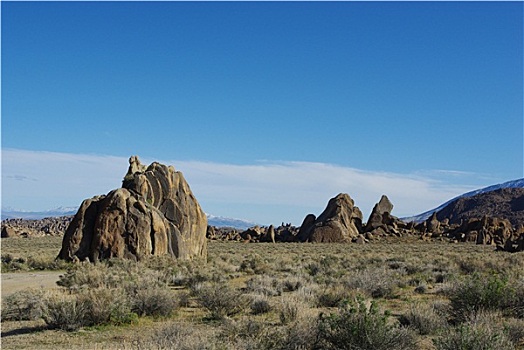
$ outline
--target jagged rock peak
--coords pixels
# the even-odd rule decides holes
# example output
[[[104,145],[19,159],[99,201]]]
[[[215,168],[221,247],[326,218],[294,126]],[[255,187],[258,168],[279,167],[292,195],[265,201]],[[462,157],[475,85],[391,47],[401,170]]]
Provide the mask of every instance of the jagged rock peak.
[[[393,205],[386,195],[382,195],[378,203],[376,203],[374,207],[366,224],[365,231],[369,232],[382,226],[385,224],[384,219],[391,213],[393,209]]]

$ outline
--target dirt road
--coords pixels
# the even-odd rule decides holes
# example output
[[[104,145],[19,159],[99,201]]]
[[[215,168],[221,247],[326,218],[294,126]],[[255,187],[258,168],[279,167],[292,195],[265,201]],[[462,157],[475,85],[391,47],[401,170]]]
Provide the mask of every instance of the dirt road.
[[[56,282],[58,281],[60,275],[64,274],[64,271],[40,271],[36,272],[5,273],[1,273],[1,288],[2,298],[3,298],[11,294],[27,288],[41,288],[50,289],[57,288]]]

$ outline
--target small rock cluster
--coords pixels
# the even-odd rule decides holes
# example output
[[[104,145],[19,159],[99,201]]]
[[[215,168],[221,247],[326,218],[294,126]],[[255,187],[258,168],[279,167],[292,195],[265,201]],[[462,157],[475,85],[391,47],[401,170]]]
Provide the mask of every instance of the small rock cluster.
[[[211,240],[228,241],[235,241],[248,243],[267,242],[296,242],[296,237],[298,233],[298,228],[289,224],[282,223],[281,225],[275,228],[272,224],[268,227],[254,226],[246,230],[240,231],[234,228],[208,226],[207,234],[207,238]]]

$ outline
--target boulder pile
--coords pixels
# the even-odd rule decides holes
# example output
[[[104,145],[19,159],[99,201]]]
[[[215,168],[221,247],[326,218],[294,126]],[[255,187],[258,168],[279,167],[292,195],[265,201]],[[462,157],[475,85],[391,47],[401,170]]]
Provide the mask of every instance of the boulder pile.
[[[122,258],[139,259],[151,255],[169,255],[181,259],[189,259],[197,257],[205,257],[207,253],[206,237],[207,219],[181,172],[176,171],[172,166],[168,166],[155,162],[147,167],[141,164],[137,156],[132,156],[129,161],[129,169],[123,181],[122,188],[116,189],[106,194],[84,200],[65,233],[58,258],[68,260],[84,260],[95,261],[112,258]]]
[[[37,237],[50,235],[53,236],[58,236],[64,234],[65,231],[72,219],[71,215],[61,217],[49,217],[38,220],[20,219],[21,218],[13,219],[7,219],[2,221],[1,238],[17,237]]]

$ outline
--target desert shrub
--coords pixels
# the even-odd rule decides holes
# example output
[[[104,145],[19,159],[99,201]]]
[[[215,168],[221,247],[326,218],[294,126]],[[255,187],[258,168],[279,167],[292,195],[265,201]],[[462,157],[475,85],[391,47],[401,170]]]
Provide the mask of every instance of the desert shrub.
[[[27,268],[26,259],[22,258],[23,257],[15,258],[13,255],[9,254],[2,254],[1,258],[2,266],[2,270],[3,272],[12,271],[16,271],[27,270]]]
[[[277,347],[279,336],[276,330],[271,328],[259,321],[251,319],[236,320],[228,319],[222,322],[221,331],[219,337],[222,344],[228,344],[228,349],[261,349],[276,349]]]
[[[318,342],[319,342],[319,334],[316,320],[312,318],[301,317],[284,329],[280,335],[279,333],[280,338],[275,349],[284,350],[298,350],[296,349],[307,350],[320,349]]]
[[[171,283],[175,286],[185,286],[190,287],[197,284],[212,280],[211,276],[203,271],[178,271],[172,275],[171,279]]]
[[[129,324],[136,322],[138,315],[132,311],[130,301],[128,297],[122,289],[116,289],[101,288],[97,289],[91,289],[83,291],[76,295],[77,299],[87,308],[85,325],[91,326],[95,325],[110,324],[118,325]]]
[[[362,300],[358,302],[346,305],[340,308],[339,312],[320,319],[318,325],[321,348],[326,349],[367,349],[371,350],[392,349],[415,349],[416,345],[415,336],[409,329],[392,325],[388,321],[388,316],[379,312],[377,305],[373,301],[369,309]]]
[[[78,293],[68,295],[62,294],[52,294],[43,299],[42,317],[50,329],[56,328],[68,331],[73,331],[82,327],[109,324],[119,325],[135,323],[138,316],[131,311],[130,305],[123,291],[118,289],[109,289],[102,288],[96,289],[85,290]]]
[[[305,282],[303,278],[299,276],[289,276],[282,281],[282,285],[283,291],[288,292],[292,292],[297,290],[304,285]]]
[[[511,308],[512,314],[519,318],[524,319],[524,275],[519,280],[515,281],[510,287],[512,288],[514,292],[513,299],[510,303],[509,307]]]
[[[6,296],[2,302],[2,310],[1,317],[2,321],[11,321],[34,320],[39,319],[42,315],[44,304],[43,305],[44,290],[26,289]]]
[[[105,264],[98,264],[96,265],[88,263],[82,263],[84,264],[74,265],[68,269],[66,273],[60,276],[57,282],[58,285],[69,289],[77,289],[84,286],[92,288],[98,288],[108,286],[107,280],[109,275],[109,270]]]
[[[191,292],[185,290],[180,292],[179,292],[177,296],[178,300],[178,306],[183,307],[189,307],[191,304]]]
[[[302,302],[311,306],[317,306],[317,300],[319,292],[323,288],[318,285],[314,283],[306,283],[301,286],[293,293],[293,297]]]
[[[339,284],[327,287],[319,292],[318,291],[316,303],[318,307],[335,307],[340,306],[344,302],[353,299],[355,295],[354,291],[350,290]]]
[[[170,290],[165,287],[148,287],[137,289],[131,296],[132,311],[141,316],[170,316],[174,311],[177,306],[176,300]]]
[[[433,341],[437,350],[454,350],[458,349],[465,350],[511,350],[516,349],[514,345],[502,329],[496,327],[489,323],[483,322],[470,322],[461,324],[443,333],[444,334]]]
[[[479,274],[475,274],[456,284],[448,291],[448,296],[450,300],[453,314],[456,320],[460,322],[464,320],[471,314],[483,310],[494,310],[509,311],[515,302],[515,290],[509,286],[507,279],[496,275],[487,276],[483,276]]]
[[[272,277],[265,275],[257,275],[252,278],[246,282],[246,290],[251,293],[260,294],[268,296],[278,296],[282,294],[283,290],[282,284],[276,279]]]
[[[252,254],[242,261],[239,268],[240,271],[249,274],[264,274],[269,273],[272,269],[268,262],[262,259],[262,257],[258,254]]]
[[[194,326],[192,325],[180,323],[172,323],[159,330],[155,331],[150,337],[144,338],[138,338],[135,342],[138,349],[166,349],[189,350],[212,350],[217,348],[201,331],[196,331]]]
[[[133,261],[121,259],[112,259],[95,264],[85,263],[74,265],[69,268],[65,274],[61,276],[57,284],[70,290],[75,290],[83,288],[123,288],[127,290],[138,289],[143,285],[156,286],[164,286],[171,282],[172,274],[164,271],[151,270],[144,265]]]
[[[69,268],[71,265],[71,263],[64,261],[66,260],[37,257],[28,257],[27,261],[27,265],[29,269],[34,270],[63,270]]]
[[[91,324],[88,307],[85,299],[79,298],[75,296],[56,295],[52,295],[47,297],[44,303],[43,315],[42,316],[48,327],[52,329],[59,329],[69,331],[75,331],[82,327],[87,326]]]
[[[230,287],[226,284],[212,283],[214,284],[207,284],[194,286],[192,290],[195,297],[198,303],[199,304],[210,312],[210,317],[213,319],[222,319],[226,317],[232,316],[241,312],[248,306],[248,299],[240,292]]]
[[[414,290],[415,293],[423,294],[427,292],[428,288],[427,284],[423,283],[421,283],[417,285]]]
[[[252,300],[250,307],[251,309],[251,313],[255,315],[267,313],[271,311],[272,307],[268,297],[264,296],[258,296]]]
[[[317,346],[318,334],[315,318],[301,318],[283,327],[275,327],[257,320],[250,319],[238,320],[228,319],[222,323],[221,331],[219,338],[221,345],[228,349],[276,350],[306,350],[321,349]]]
[[[524,345],[524,320],[511,318],[504,321],[504,332],[507,336],[510,341],[516,345],[519,344]]]
[[[282,298],[279,307],[279,316],[280,322],[284,325],[288,324],[296,320],[301,310],[304,306],[295,299],[293,298]]]
[[[335,255],[329,254],[330,255],[322,256],[316,260],[305,265],[305,272],[309,275],[315,278],[318,283],[322,283],[326,281],[326,280],[337,279],[344,275],[347,269],[341,268],[341,258]]]
[[[434,305],[416,304],[411,306],[408,312],[400,317],[399,320],[402,325],[411,327],[417,331],[421,335],[435,334],[440,329],[446,326],[447,324],[445,317],[435,309]]]
[[[383,268],[370,268],[358,271],[357,271],[350,276],[346,283],[348,287],[362,291],[370,296],[374,298],[381,298],[379,297],[389,298],[393,297],[398,282],[396,281],[394,273]]]
[[[401,269],[405,269],[407,264],[406,263],[404,258],[403,258],[395,257],[397,258],[392,258],[386,259],[387,264],[390,269],[395,270]]]

